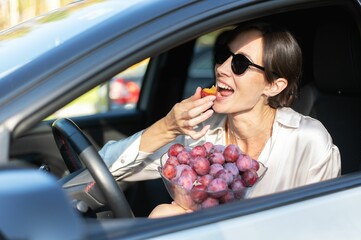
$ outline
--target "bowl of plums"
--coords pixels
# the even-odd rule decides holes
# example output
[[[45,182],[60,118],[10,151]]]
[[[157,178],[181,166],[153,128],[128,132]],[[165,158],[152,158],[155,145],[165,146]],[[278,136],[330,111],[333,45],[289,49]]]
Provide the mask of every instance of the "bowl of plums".
[[[262,163],[253,159],[241,151],[238,146],[234,144],[225,145],[216,145],[209,142],[203,143],[190,148],[178,143],[171,145],[167,152],[161,157],[159,171],[167,190],[174,201],[184,209],[195,210],[203,209],[238,200],[246,199],[252,190],[263,177],[267,171],[267,167]]]

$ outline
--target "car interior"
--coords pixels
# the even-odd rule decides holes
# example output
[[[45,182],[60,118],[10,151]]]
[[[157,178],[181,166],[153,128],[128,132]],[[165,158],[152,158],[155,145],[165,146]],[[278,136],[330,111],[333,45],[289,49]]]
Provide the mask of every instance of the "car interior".
[[[361,109],[360,89],[360,65],[361,61],[360,54],[360,33],[356,25],[348,15],[343,16],[339,18],[333,18],[331,12],[329,17],[321,20],[315,29],[312,58],[313,68],[313,78],[308,79],[302,78],[303,84],[301,89],[299,101],[295,104],[294,108],[304,114],[309,115],[320,120],[328,130],[333,138],[334,142],[340,149],[342,160],[342,174],[351,173],[360,169],[360,163],[361,155],[360,151],[355,151],[361,143],[360,115],[356,113]]]
[[[361,62],[360,27],[355,20],[356,16],[351,7],[330,6],[305,9],[262,17],[262,21],[270,21],[285,25],[293,32],[303,51],[303,71],[298,98],[292,107],[301,113],[319,119],[330,133],[334,142],[340,149],[342,161],[342,175],[359,171],[361,166],[361,153],[358,148],[361,144],[361,96],[360,67]],[[183,99],[185,89],[189,81],[194,81],[189,76],[189,70],[194,54],[194,49],[197,39],[191,39],[176,47],[151,58],[144,76],[138,105],[135,109],[127,112],[111,112],[72,118],[98,149],[108,141],[122,139],[148,126],[168,113],[172,106]],[[46,120],[30,131],[13,140],[10,151],[11,159],[21,159],[36,165],[37,167],[46,165],[50,167],[52,173],[59,178],[66,176],[66,167],[53,138],[51,127],[53,120]],[[146,217],[154,207],[161,203],[170,203],[171,199],[161,179],[136,182],[123,182],[124,192],[131,207],[136,217]],[[207,77],[201,85],[205,87],[211,85],[214,79]],[[145,104],[142,99],[145,93],[152,95]],[[143,88],[148,88],[146,93]]]

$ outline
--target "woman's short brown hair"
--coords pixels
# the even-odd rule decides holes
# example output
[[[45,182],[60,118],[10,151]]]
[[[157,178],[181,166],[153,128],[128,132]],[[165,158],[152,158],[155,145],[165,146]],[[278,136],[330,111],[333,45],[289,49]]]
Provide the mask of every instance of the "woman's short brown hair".
[[[265,77],[267,82],[271,83],[276,79],[280,77],[287,79],[288,83],[287,87],[279,94],[268,98],[268,103],[272,108],[285,107],[290,106],[297,95],[298,91],[298,87],[302,70],[302,53],[300,47],[292,34],[284,28],[275,25],[264,23],[253,23],[251,24],[239,26],[232,30],[232,34],[230,36],[229,42],[243,32],[250,30],[257,30],[262,33],[264,46],[263,51],[263,62],[265,70]]]

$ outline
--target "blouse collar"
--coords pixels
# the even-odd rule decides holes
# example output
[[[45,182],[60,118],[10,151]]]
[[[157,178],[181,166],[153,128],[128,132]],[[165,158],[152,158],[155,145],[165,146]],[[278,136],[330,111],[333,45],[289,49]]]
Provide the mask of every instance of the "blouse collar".
[[[301,119],[301,115],[295,111],[291,108],[287,107],[282,107],[284,108],[278,108],[276,113],[275,122],[276,123],[277,122],[287,127],[294,128],[299,128],[300,123]]]

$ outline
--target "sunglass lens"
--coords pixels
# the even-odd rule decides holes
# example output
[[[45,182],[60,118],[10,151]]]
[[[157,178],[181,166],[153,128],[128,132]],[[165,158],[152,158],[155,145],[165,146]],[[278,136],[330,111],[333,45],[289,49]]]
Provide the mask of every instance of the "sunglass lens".
[[[250,61],[245,56],[241,54],[236,54],[238,55],[233,56],[232,63],[232,69],[235,74],[240,74],[244,73],[249,66],[250,65]]]
[[[218,46],[220,47],[216,47],[215,52],[215,62],[218,64],[222,64],[230,57],[231,53],[224,47]]]

